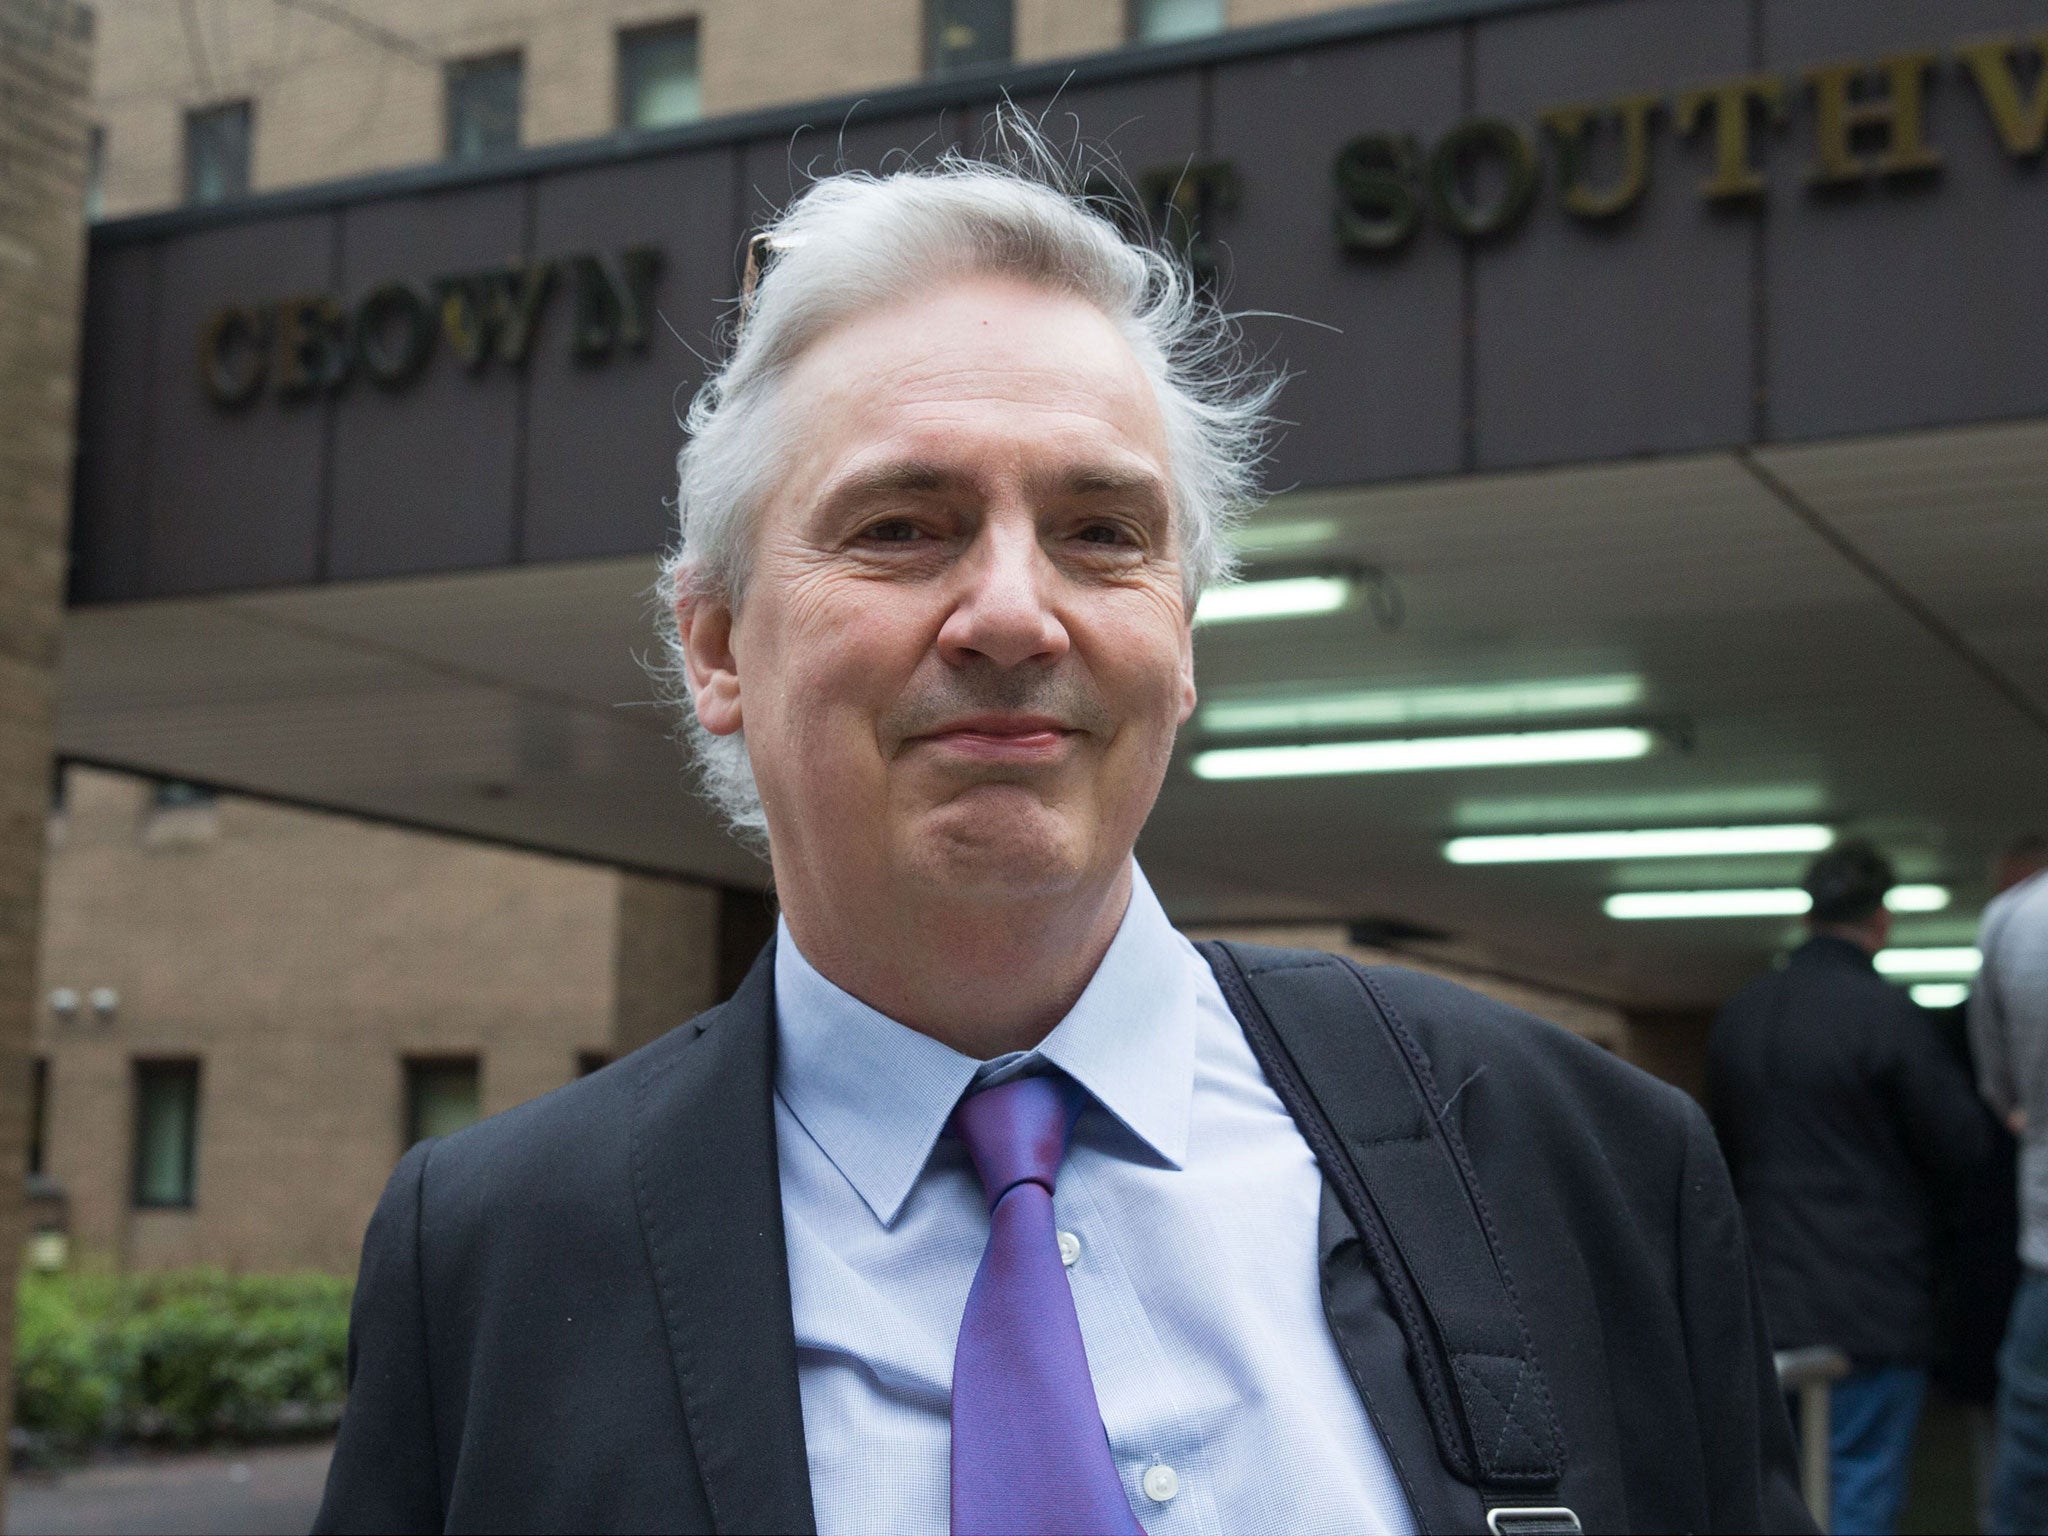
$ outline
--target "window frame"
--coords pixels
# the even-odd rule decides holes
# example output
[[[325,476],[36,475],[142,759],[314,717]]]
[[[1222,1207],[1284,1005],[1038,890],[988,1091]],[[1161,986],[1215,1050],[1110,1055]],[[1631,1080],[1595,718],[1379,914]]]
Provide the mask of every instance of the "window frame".
[[[439,1052],[408,1053],[401,1058],[403,1082],[400,1129],[402,1149],[407,1151],[430,1137],[420,1131],[421,1088],[423,1076],[431,1071],[465,1068],[470,1072],[475,1088],[478,1120],[482,1119],[482,1055],[477,1052],[448,1051]]]
[[[451,162],[469,164],[489,162],[517,152],[525,147],[524,134],[524,47],[514,47],[445,61],[442,70],[443,107],[443,160]],[[507,146],[485,150],[475,155],[460,155],[457,151],[457,115],[458,83],[471,76],[485,73],[489,68],[511,66],[516,76],[512,142]]]
[[[132,1112],[131,1116],[132,1144],[130,1190],[130,1208],[139,1211],[190,1211],[197,1206],[196,1173],[200,1127],[202,1084],[202,1063],[196,1056],[135,1057],[131,1070]],[[147,1197],[144,1187],[148,1141],[145,1133],[145,1113],[149,1098],[144,1085],[153,1076],[175,1075],[186,1078],[190,1084],[190,1114],[181,1172],[183,1198],[168,1200]]]
[[[210,206],[248,196],[253,186],[254,132],[254,99],[242,96],[186,109],[183,118],[183,201],[188,206]],[[242,123],[239,185],[213,197],[202,199],[197,195],[198,158],[194,151],[201,123],[239,112]]]
[[[104,216],[107,127],[102,123],[95,122],[88,125],[87,156],[87,172],[83,200],[84,218],[88,224],[100,221]]]
[[[977,71],[1010,68],[1016,64],[1017,28],[1017,0],[1003,0],[1008,8],[1008,49],[1001,60],[985,60],[951,69],[942,69],[937,18],[947,0],[922,0],[921,28],[924,57],[923,77],[928,80],[958,78],[962,75]]]
[[[665,20],[622,26],[616,29],[614,55],[616,81],[615,102],[615,121],[618,132],[629,134],[661,131],[667,128],[684,126],[683,122],[643,127],[633,121],[631,113],[633,85],[627,66],[629,49],[633,43],[686,34],[692,39],[696,59],[699,106],[698,116],[689,122],[702,121],[704,116],[702,97],[702,20],[695,12]]]
[[[26,1153],[26,1171],[31,1177],[46,1174],[48,1164],[48,1142],[51,1063],[47,1055],[38,1054],[31,1059],[29,1120]]]
[[[1158,40],[1145,38],[1141,26],[1147,0],[1126,0],[1126,43],[1130,46],[1170,46],[1176,43],[1197,41],[1222,35],[1230,30],[1230,0],[1217,0],[1220,14],[1217,28],[1211,31],[1178,38]]]

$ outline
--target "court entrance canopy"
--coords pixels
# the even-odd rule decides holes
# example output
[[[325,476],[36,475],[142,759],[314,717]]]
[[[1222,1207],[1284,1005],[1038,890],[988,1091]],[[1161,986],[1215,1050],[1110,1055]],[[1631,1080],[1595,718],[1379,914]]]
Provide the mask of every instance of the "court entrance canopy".
[[[637,867],[755,885],[765,872],[697,806],[639,660],[654,648],[649,588],[668,530],[678,419],[738,284],[735,252],[806,174],[977,144],[1000,95],[1115,153],[1155,218],[1219,284],[1258,348],[1292,373],[1265,506],[1246,544],[1253,573],[1328,611],[1200,628],[1204,699],[1140,852],[1172,910],[1185,920],[1344,919],[1431,951],[1641,1008],[1700,1006],[1766,960],[1789,917],[1623,922],[1605,910],[1615,894],[1781,889],[1797,880],[1800,827],[1878,837],[1912,882],[1951,888],[1948,908],[1901,916],[1901,944],[1966,944],[1993,846],[2048,814],[2048,92],[2040,66],[2048,4],[1876,0],[1393,3],[1312,22],[520,156],[481,170],[435,167],[98,226],[90,260],[73,580],[60,705],[60,750],[73,757]],[[1342,744],[1378,768],[1446,749],[1385,745],[1539,732],[1613,747],[1606,760],[1282,777],[1221,777],[1248,764],[1207,751]],[[1778,827],[1782,851],[1673,859],[1624,841],[1571,861],[1453,863],[1455,839]]]

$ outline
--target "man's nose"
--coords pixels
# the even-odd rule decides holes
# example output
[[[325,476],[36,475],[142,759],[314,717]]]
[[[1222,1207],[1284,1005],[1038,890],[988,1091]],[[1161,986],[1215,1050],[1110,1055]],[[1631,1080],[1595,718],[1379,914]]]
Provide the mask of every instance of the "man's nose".
[[[957,665],[981,659],[1005,668],[1060,660],[1070,647],[1068,632],[1047,598],[1056,575],[1039,543],[1035,528],[985,526],[960,566],[961,591],[937,638],[942,659]]]

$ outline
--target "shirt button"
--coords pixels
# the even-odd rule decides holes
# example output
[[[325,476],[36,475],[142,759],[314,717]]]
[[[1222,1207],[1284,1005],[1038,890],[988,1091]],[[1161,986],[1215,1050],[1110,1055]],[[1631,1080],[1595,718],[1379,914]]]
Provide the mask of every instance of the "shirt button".
[[[1169,1465],[1156,1464],[1147,1469],[1142,1480],[1143,1491],[1153,1502],[1163,1504],[1172,1500],[1177,1494],[1179,1485],[1177,1474]]]
[[[1078,1260],[1081,1250],[1081,1243],[1077,1236],[1071,1232],[1061,1231],[1057,1234],[1058,1247],[1063,1265],[1071,1268]]]

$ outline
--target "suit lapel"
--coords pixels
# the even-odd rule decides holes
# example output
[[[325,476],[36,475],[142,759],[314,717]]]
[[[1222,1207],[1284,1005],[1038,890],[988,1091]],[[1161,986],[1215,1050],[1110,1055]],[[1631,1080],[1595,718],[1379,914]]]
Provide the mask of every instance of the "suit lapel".
[[[772,942],[731,1001],[682,1028],[696,1035],[673,1050],[652,1050],[635,1089],[632,1136],[635,1193],[699,1472],[717,1531],[815,1531],[803,1431],[773,1120],[774,1027]]]

